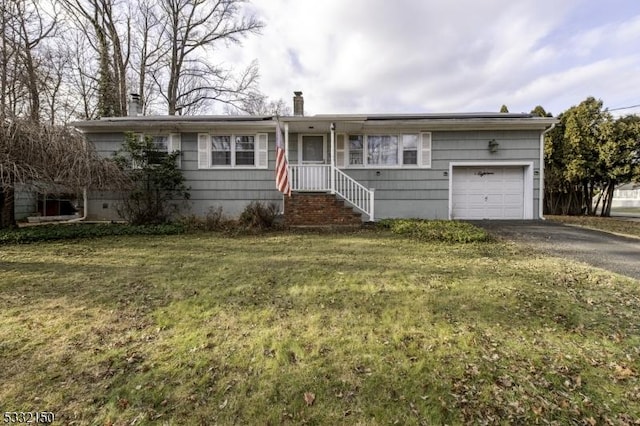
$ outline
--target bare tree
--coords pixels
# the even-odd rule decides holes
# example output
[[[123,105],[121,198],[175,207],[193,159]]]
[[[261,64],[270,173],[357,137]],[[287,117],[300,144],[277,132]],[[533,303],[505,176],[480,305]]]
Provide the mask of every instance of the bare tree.
[[[70,0],[62,3],[81,30],[88,34],[93,33],[96,41],[91,43],[98,57],[99,80],[98,89],[98,108],[100,116],[119,116],[127,113],[127,72],[130,48],[129,43],[131,33],[129,18],[123,18],[118,15],[118,11],[122,13],[124,9],[123,3],[112,0]],[[120,34],[125,34],[124,39]]]
[[[95,119],[98,115],[98,93],[99,79],[91,70],[95,61],[92,51],[90,40],[83,34],[77,31],[74,31],[69,34],[68,40],[70,69],[66,75],[66,84],[70,93],[70,99],[75,99],[76,105],[71,106],[74,112],[78,111],[75,116],[82,119]]]
[[[40,8],[39,2],[28,2],[25,0],[10,0],[15,2],[19,18],[17,22],[20,43],[19,56],[23,63],[25,83],[29,93],[30,111],[30,117],[34,122],[38,122],[40,118],[40,82],[37,59],[35,50],[41,42],[51,35],[56,26],[57,22],[54,18],[48,19]]]
[[[23,68],[23,63],[20,56],[21,45],[20,24],[21,18],[17,2],[12,0],[0,2],[0,26],[2,29],[2,45],[0,63],[0,118],[5,119],[5,118],[21,114],[28,109],[26,102],[28,98],[27,88],[26,90]]]
[[[166,40],[163,40],[161,36],[163,23],[155,6],[155,0],[140,0],[137,5],[136,14],[137,18],[134,23],[134,30],[136,35],[132,41],[132,51],[134,62],[133,68],[137,81],[138,93],[142,101],[143,111],[147,113],[156,96],[156,86],[153,80],[147,77],[151,74],[157,73],[163,55],[167,50]],[[135,82],[131,82],[131,87],[135,87]]]
[[[56,44],[51,48],[44,52],[42,57],[43,61],[46,65],[41,71],[41,89],[47,109],[43,108],[42,114],[46,116],[48,122],[52,125],[56,124],[56,120],[59,116],[62,122],[66,122],[71,111],[63,98],[65,94],[65,76],[69,69],[68,65],[69,61],[68,51],[62,45]]]
[[[14,40],[12,40],[10,28],[11,24],[10,21],[12,14],[10,9],[11,3],[2,2],[0,5],[0,32],[2,35],[0,42],[0,122],[3,122],[8,112],[7,109],[9,104],[10,66],[13,60],[15,54],[14,45]]]
[[[86,142],[81,134],[67,127],[38,123],[28,119],[15,119],[10,121],[6,121],[0,125],[0,227],[14,226],[15,222],[14,211],[14,196],[16,185],[24,185],[36,190],[51,192],[56,191],[78,191],[84,188],[108,189],[126,187],[129,183],[115,163],[109,159],[100,158],[91,145]]]
[[[249,99],[242,103],[241,108],[241,112],[251,115],[262,115],[264,116],[269,115],[286,116],[291,115],[291,107],[282,99],[274,100],[270,100],[265,96]]]
[[[164,74],[155,73],[152,77],[159,86],[162,94],[168,105],[168,113],[173,116],[180,108],[185,112],[192,112],[209,99],[233,104],[243,99],[257,94],[257,64],[251,64],[239,77],[234,77],[231,72],[211,64],[205,57],[205,53],[212,53],[219,43],[238,44],[245,35],[258,32],[264,26],[257,18],[241,16],[243,0],[161,0],[160,4],[165,20],[162,38],[168,40],[169,47]]]

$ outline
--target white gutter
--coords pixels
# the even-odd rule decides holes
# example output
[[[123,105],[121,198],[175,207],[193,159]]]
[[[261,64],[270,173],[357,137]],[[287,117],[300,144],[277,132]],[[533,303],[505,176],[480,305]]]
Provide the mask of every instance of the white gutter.
[[[73,219],[69,221],[66,222],[70,223],[85,221],[88,215],[88,191],[86,186],[84,187],[83,188],[83,216],[79,218]],[[88,142],[86,137],[87,136],[83,134],[83,144],[86,154],[88,151]]]
[[[540,138],[540,150],[539,183],[539,220],[547,220],[544,216],[544,189],[545,191],[544,182],[544,148],[545,138],[546,134],[555,128],[557,123],[552,123],[550,127],[542,132]]]

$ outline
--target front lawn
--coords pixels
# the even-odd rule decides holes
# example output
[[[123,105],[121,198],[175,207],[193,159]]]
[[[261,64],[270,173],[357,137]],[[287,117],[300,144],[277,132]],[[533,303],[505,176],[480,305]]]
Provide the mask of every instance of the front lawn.
[[[0,247],[0,404],[3,411],[52,411],[57,424],[97,425],[326,424],[588,424],[632,424],[640,419],[640,290],[636,281],[519,249],[514,245],[497,242],[450,244],[418,241],[386,231],[364,231],[351,234],[331,235],[274,233],[260,236],[223,237],[210,234],[158,236],[123,236]]]

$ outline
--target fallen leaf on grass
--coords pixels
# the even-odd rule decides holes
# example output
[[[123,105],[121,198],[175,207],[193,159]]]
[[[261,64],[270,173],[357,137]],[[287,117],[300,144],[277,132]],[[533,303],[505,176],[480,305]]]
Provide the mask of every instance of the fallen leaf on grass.
[[[307,406],[312,406],[315,400],[315,394],[310,392],[305,392],[304,395],[304,399]]]
[[[624,380],[635,376],[635,374],[632,370],[627,367],[616,365],[614,375],[615,373],[615,378],[619,380]]]

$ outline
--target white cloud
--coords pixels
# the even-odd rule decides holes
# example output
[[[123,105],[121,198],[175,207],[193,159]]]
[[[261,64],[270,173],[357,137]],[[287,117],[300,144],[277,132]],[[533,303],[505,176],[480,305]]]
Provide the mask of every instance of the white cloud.
[[[640,57],[635,53],[640,41],[640,5],[634,0],[614,0],[628,8],[582,18],[591,8],[596,12],[603,6],[596,0],[568,0],[561,2],[549,0],[498,0],[479,2],[472,0],[390,1],[378,0],[254,0],[251,9],[267,23],[262,35],[249,38],[241,48],[229,54],[230,61],[240,65],[258,57],[261,70],[261,88],[270,98],[290,100],[294,90],[304,90],[307,113],[414,112],[497,110],[506,103],[512,111],[528,111],[538,104],[558,113],[590,95],[602,98],[606,105],[640,104]]]

